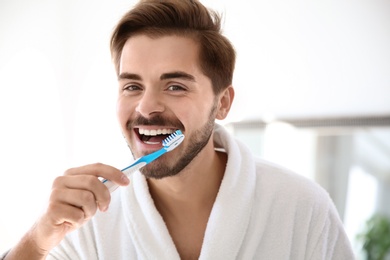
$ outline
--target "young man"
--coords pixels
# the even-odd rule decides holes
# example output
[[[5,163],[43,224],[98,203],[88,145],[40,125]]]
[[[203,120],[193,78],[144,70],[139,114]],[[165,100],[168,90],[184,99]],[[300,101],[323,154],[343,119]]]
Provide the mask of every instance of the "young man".
[[[195,0],[144,0],[122,18],[112,35],[111,50],[119,81],[117,111],[122,130],[135,159],[161,148],[161,142],[167,135],[154,135],[180,129],[187,137],[179,147],[143,168],[128,179],[117,169],[107,165],[95,164],[70,169],[55,181],[47,210],[20,242],[7,255],[5,259],[135,259],[353,259],[352,251],[334,206],[326,192],[317,185],[291,172],[254,158],[245,146],[239,143],[220,126],[215,124],[215,119],[224,119],[229,112],[234,96],[232,81],[236,53],[229,41],[220,34],[220,19]],[[103,177],[123,186],[111,194],[97,177]]]

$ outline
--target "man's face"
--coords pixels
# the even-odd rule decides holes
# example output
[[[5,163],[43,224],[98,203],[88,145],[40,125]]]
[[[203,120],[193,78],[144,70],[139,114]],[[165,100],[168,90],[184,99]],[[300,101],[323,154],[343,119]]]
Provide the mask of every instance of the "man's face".
[[[198,57],[198,46],[192,39],[176,36],[166,36],[154,39],[148,37],[144,35],[130,37],[124,46],[120,61],[119,76],[119,93],[117,107],[117,113],[122,130],[134,156],[137,158],[162,148],[161,141],[174,131],[180,129],[186,137],[181,145],[167,154],[162,156],[142,169],[145,176],[159,178],[175,175],[188,165],[204,146],[208,144],[213,129],[217,105],[217,100],[213,93],[210,79],[200,71]]]

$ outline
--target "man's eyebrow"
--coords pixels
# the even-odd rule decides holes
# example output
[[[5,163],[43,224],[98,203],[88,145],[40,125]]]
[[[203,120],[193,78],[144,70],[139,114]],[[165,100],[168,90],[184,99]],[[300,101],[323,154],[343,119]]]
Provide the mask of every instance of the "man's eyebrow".
[[[171,72],[165,73],[160,76],[160,80],[173,79],[178,78],[187,80],[195,82],[196,81],[194,76],[185,72],[181,71],[173,71],[175,72]],[[124,72],[118,75],[118,80],[122,80],[124,79],[131,80],[142,80],[142,78],[140,75],[133,73]]]
[[[141,76],[137,74],[124,72],[119,75],[118,76],[118,80],[126,79],[133,80],[142,80]]]
[[[173,79],[177,78],[182,79],[183,79],[195,82],[196,81],[194,76],[185,72],[181,71],[175,71],[173,72],[165,73],[160,76],[160,80]]]

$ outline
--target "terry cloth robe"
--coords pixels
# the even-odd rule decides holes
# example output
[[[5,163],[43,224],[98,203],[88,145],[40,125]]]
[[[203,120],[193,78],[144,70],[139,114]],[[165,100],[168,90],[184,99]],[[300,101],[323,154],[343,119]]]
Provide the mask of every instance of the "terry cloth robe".
[[[225,174],[208,222],[199,259],[301,259],[337,259],[348,260],[354,258],[351,247],[333,203],[328,195],[320,186],[305,178],[273,164],[254,158],[246,147],[230,135],[223,127],[216,124],[214,138],[216,146],[224,149],[228,155],[228,160]],[[179,255],[162,217],[157,210],[151,197],[145,177],[138,172],[133,175],[129,186],[120,188],[113,193],[109,210],[105,213],[99,212],[84,226],[68,235],[57,247],[52,250],[48,259],[105,259],[109,260],[124,259],[179,259]]]

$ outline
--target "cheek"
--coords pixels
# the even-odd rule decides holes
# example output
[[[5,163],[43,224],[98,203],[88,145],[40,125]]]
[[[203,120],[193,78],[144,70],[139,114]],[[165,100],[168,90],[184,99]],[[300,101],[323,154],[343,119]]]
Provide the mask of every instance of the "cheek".
[[[187,103],[187,109],[176,113],[176,114],[183,124],[193,129],[199,127],[197,126],[203,125],[206,120],[208,120],[209,116],[210,110],[209,106],[204,105],[190,106],[189,107]]]
[[[116,105],[116,111],[118,120],[122,128],[126,127],[126,124],[130,117],[132,109],[131,105],[122,98],[119,98]]]

